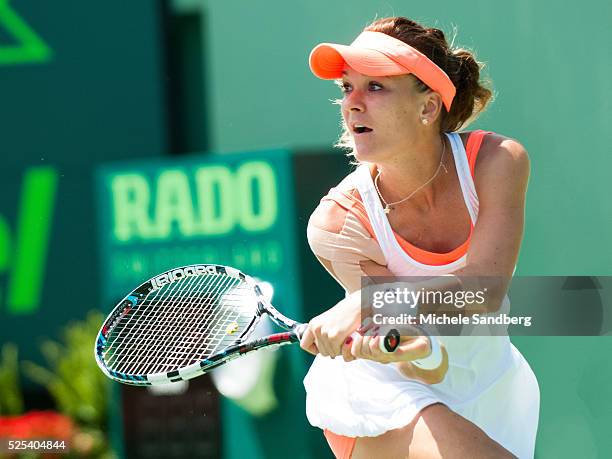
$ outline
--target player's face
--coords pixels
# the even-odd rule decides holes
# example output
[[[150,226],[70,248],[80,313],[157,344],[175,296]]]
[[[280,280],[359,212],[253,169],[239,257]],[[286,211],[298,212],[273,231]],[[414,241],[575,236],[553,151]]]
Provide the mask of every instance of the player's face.
[[[401,157],[403,151],[414,147],[417,143],[419,129],[422,129],[420,114],[423,107],[425,93],[418,92],[415,79],[410,75],[383,77],[366,76],[347,67],[344,77],[339,83],[343,92],[343,97],[341,105],[343,118],[354,142],[354,152],[357,160],[375,163],[398,155]]]

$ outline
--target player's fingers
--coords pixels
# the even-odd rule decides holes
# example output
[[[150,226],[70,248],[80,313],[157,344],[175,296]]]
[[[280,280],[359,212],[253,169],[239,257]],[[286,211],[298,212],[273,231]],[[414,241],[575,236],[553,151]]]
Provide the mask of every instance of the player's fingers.
[[[382,352],[380,348],[380,340],[384,338],[383,337],[376,335],[377,336],[372,336],[369,342],[369,351],[370,355],[375,356],[381,355],[383,353]]]
[[[321,346],[325,347],[328,352],[329,356],[333,358],[342,354],[343,337],[340,334],[338,329],[326,327],[322,329],[320,338]]]
[[[318,341],[317,344],[318,347],[321,355],[328,357],[335,357],[334,353],[330,348],[327,341]]]
[[[313,330],[315,337],[315,344],[316,344],[320,354],[327,357],[335,357],[338,353],[333,351],[328,338],[326,330],[321,326],[314,326]]]
[[[395,351],[395,355],[402,360],[415,360],[425,358],[431,354],[431,344],[429,338],[426,336],[418,336],[404,340],[403,340]]]
[[[305,331],[300,341],[300,347],[304,350],[314,355],[318,355],[319,351],[315,343],[315,337],[313,332],[310,326],[308,326]]]
[[[357,329],[357,332],[362,335],[366,335],[367,334],[376,326],[370,317],[366,317],[362,322],[361,327]]]
[[[364,337],[357,333],[351,336],[353,337],[352,342],[350,346],[350,351],[351,355],[355,358],[362,358],[363,356],[361,352],[362,344]]]
[[[308,327],[312,335],[312,340],[317,349],[319,354],[323,356],[328,356],[329,354],[324,342],[322,339],[321,334],[322,325],[317,322],[316,318],[309,322]]]
[[[363,358],[371,358],[372,356],[371,350],[370,348],[370,344],[374,337],[375,336],[367,335],[362,338],[360,353],[362,359]]]
[[[350,337],[347,337],[342,347],[342,356],[345,361],[349,362],[356,359],[355,358],[351,353],[351,349],[353,340],[353,336],[348,336]]]

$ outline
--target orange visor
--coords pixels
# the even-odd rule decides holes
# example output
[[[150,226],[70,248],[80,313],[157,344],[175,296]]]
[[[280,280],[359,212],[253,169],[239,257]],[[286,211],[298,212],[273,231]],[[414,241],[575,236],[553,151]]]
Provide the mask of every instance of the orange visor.
[[[456,88],[446,73],[421,52],[402,41],[380,32],[365,31],[361,33],[350,46],[327,43],[318,44],[312,51],[309,59],[311,71],[320,79],[335,79],[342,78],[342,73],[346,65],[365,75],[372,76],[387,76],[407,74],[413,74],[433,90],[441,95],[445,108],[449,111],[456,92]]]

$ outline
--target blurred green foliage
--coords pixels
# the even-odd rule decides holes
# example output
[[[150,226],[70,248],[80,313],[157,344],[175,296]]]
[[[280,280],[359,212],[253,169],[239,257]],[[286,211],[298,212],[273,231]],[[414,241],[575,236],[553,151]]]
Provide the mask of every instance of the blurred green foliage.
[[[21,392],[19,383],[18,360],[18,351],[16,345],[9,343],[5,343],[0,350],[0,415],[13,415],[20,414],[23,410],[23,397]]]
[[[46,340],[42,343],[41,351],[46,362],[46,367],[27,361],[22,362],[23,373],[35,382],[44,386],[54,399],[58,411],[72,418],[81,429],[74,442],[83,444],[87,457],[105,458],[114,456],[108,451],[108,444],[104,432],[107,426],[107,412],[110,390],[109,381],[98,368],[93,353],[94,341],[104,317],[100,312],[91,311],[84,321],[71,323],[63,329],[61,342]]]
[[[103,427],[105,422],[109,388],[108,381],[97,366],[93,354],[93,341],[104,318],[102,314],[95,312],[90,312],[84,321],[69,324],[62,332],[62,343],[49,340],[42,342],[41,351],[47,363],[47,368],[28,361],[23,362],[22,367],[26,376],[32,380],[46,387],[54,399],[58,410],[74,419],[80,425],[91,427]]]

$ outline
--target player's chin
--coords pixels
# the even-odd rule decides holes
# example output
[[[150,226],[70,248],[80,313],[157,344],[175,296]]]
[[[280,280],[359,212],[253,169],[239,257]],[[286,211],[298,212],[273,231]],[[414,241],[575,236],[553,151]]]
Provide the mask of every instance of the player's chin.
[[[363,142],[355,142],[353,150],[354,157],[360,162],[375,162],[378,156],[377,151],[378,150],[374,145]]]

